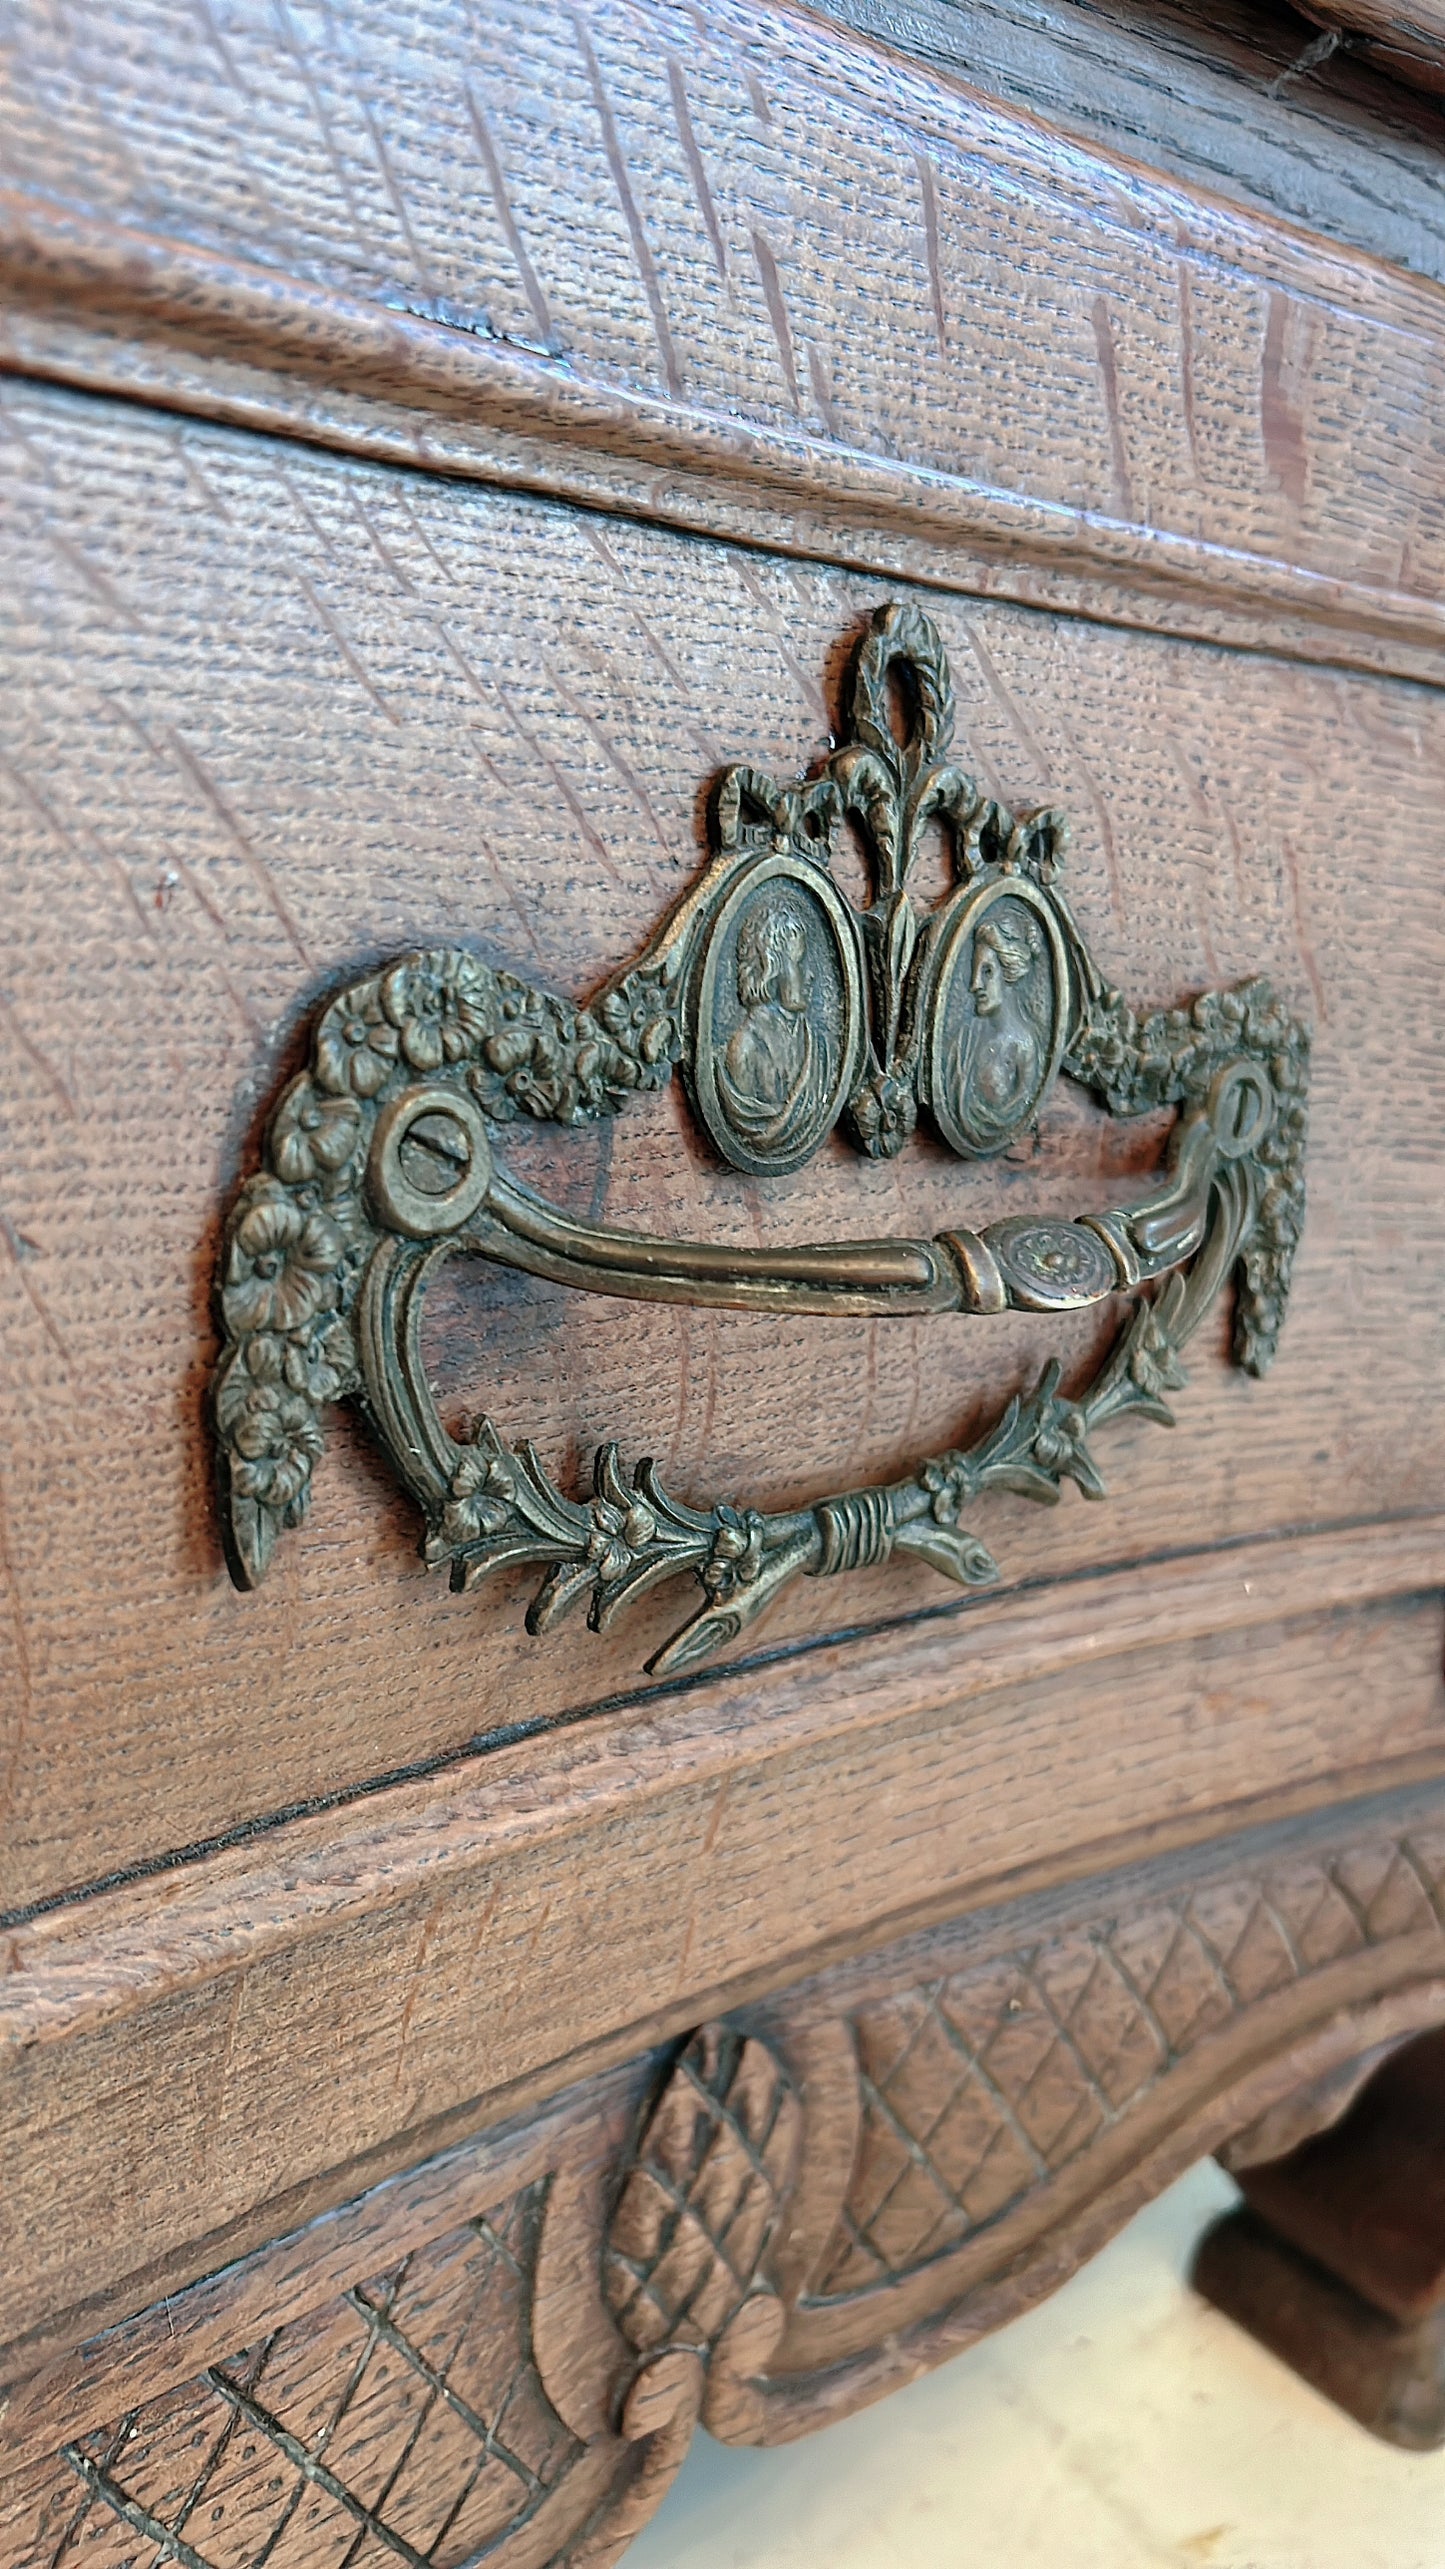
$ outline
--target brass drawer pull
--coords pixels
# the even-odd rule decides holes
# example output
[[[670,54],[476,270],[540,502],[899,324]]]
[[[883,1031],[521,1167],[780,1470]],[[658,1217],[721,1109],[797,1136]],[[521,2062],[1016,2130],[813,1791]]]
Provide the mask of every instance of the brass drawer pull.
[[[1308,1033],[1260,980],[1142,1020],[1102,981],[1057,885],[1068,831],[1055,811],[1014,817],[949,762],[952,689],[940,636],[916,607],[889,605],[875,616],[852,671],[846,736],[815,778],[789,789],[746,767],[729,770],[713,799],[711,860],[636,963],[581,1010],[455,948],[412,953],[349,987],[321,1013],[307,1070],[285,1092],[227,1226],[220,1283],[224,1344],[213,1393],[231,1574],[246,1588],[263,1576],[279,1532],[304,1516],[327,1402],[355,1397],[426,1520],[425,1557],[462,1587],[519,1562],[545,1571],[526,1623],[539,1633],[585,1596],[594,1630],[660,1580],[691,1571],[702,1601],[648,1667],[663,1674],[700,1663],[752,1625],[787,1581],[915,1554],[965,1586],[996,1578],[993,1557],[961,1521],[990,1486],[1053,1502],[1066,1479],[1101,1497],[1093,1435],[1130,1413],[1169,1423],[1185,1343],[1236,1272],[1235,1359],[1258,1375],[1273,1355],[1303,1217]],[[529,1443],[510,1448],[487,1418],[460,1444],[440,1419],[420,1358],[420,1305],[437,1262],[460,1249],[592,1293],[783,1312],[927,1315],[1073,1311],[1124,1292],[1136,1298],[1122,1334],[1084,1392],[1062,1398],[1056,1362],[972,1446],[923,1461],[907,1479],[776,1514],[724,1502],[696,1510],[665,1493],[649,1461],[624,1474],[615,1445],[598,1452],[590,1498],[565,1497]],[[738,1169],[774,1177],[803,1166],[837,1125],[874,1158],[903,1148],[922,1109],[960,1157],[991,1157],[1036,1121],[1061,1070],[1119,1115],[1178,1105],[1166,1177],[1144,1201],[1074,1220],[1047,1213],[916,1240],[859,1240],[750,1251],[632,1233],[568,1216],[508,1175],[498,1144],[519,1117],[573,1124],[616,1113],[634,1092],[663,1086],[676,1063],[717,1150]],[[942,822],[953,850],[954,883],[922,916],[909,882],[926,824]],[[833,833],[847,819],[860,830],[874,879],[871,907],[855,910],[829,871]]]

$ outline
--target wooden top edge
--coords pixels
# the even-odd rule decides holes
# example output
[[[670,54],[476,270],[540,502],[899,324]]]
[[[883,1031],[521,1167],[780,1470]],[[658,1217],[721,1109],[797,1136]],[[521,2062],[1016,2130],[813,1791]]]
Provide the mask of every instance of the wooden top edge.
[[[1104,227],[1159,235],[1215,266],[1236,264],[1270,280],[1378,312],[1381,289],[1393,305],[1399,325],[1432,329],[1445,286],[1360,245],[1325,234],[1273,207],[1268,210],[1150,160],[1121,143],[1059,125],[1043,108],[999,94],[970,72],[843,20],[822,0],[699,0],[700,22],[762,55],[786,55],[823,89],[849,97],[898,99],[912,116],[952,126],[971,157],[1041,195],[1059,194],[1061,175]],[[1362,39],[1368,46],[1412,52],[1416,62],[1445,61],[1445,0],[1313,0],[1299,13],[1312,23]]]
[[[688,1689],[392,1788],[110,1891],[79,1899],[9,1931],[0,1983],[0,2061],[38,2044],[66,2042],[336,1927],[389,1909],[450,1874],[565,1840],[604,1812],[758,1767],[806,1743],[910,1721],[939,1708],[972,1704],[1078,1665],[1445,1587],[1445,1513],[1266,1539],[1016,1592],[912,1625],[833,1644],[786,1662],[722,1672],[703,1697]]]
[[[786,428],[596,380],[569,363],[209,249],[115,225],[14,191],[0,191],[0,369],[415,467],[503,484],[813,557],[1120,622],[1445,684],[1445,598],[1325,573],[1277,554],[1119,517]],[[1330,247],[1327,259],[1358,286],[1370,324],[1425,336],[1431,361],[1445,370],[1445,291]],[[1381,282],[1403,289],[1396,315],[1381,310]]]
[[[1155,230],[1167,219],[1171,239],[1217,261],[1240,259],[1280,282],[1297,283],[1303,261],[1319,289],[1353,302],[1371,278],[1384,285],[1404,313],[1418,292],[1427,329],[1432,298],[1445,292],[1445,287],[1359,244],[1322,234],[1296,216],[1261,207],[1156,163],[1117,142],[1058,125],[1046,111],[1014,96],[1001,97],[964,70],[846,22],[829,9],[827,0],[772,0],[767,16],[843,86],[853,87],[882,61],[909,87],[916,108],[930,89],[955,102],[967,119],[971,149],[983,160],[998,154],[1018,173],[1045,188],[1054,185],[1063,166],[1077,187],[1097,191],[1097,209],[1106,219],[1127,220],[1130,211]],[[1416,0],[1408,9],[1380,0],[1303,0],[1299,14],[1325,31],[1356,39],[1376,66],[1420,88],[1445,87],[1445,0]],[[752,17],[757,0],[712,0],[716,18]]]
[[[1326,30],[1339,31],[1357,39],[1377,66],[1405,84],[1436,94],[1445,94],[1445,6],[1438,0],[1410,0],[1407,7],[1393,5],[1393,0],[1298,0],[1303,15]]]

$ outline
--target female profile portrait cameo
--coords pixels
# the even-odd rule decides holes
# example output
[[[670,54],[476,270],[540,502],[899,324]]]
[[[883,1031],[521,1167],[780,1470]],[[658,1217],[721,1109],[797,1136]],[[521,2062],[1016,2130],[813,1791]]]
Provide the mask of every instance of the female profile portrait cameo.
[[[1061,932],[1045,894],[1026,877],[1001,875],[965,891],[943,925],[931,993],[925,1049],[929,1100],[936,1124],[952,1148],[966,1156],[990,1156],[1000,1151],[1036,1117],[1059,1066],[1067,1024],[1067,957]]]
[[[860,961],[856,926],[828,877],[800,857],[773,856],[747,869],[722,904],[707,939],[698,980],[694,1082],[699,1113],[717,1147],[734,1166],[759,1174],[781,1174],[803,1165],[831,1130],[857,1077],[863,1038]]]

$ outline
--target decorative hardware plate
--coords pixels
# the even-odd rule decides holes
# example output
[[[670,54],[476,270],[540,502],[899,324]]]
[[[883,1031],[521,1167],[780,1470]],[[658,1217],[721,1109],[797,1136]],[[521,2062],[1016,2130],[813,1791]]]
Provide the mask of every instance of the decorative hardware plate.
[[[1236,1361],[1260,1375],[1274,1354],[1303,1217],[1308,1033],[1260,980],[1142,1019],[1100,977],[1058,886],[1068,829],[1054,810],[1013,816],[949,761],[953,697],[942,640],[918,608],[893,604],[876,613],[853,666],[843,740],[811,780],[788,788],[745,766],[727,771],[712,801],[710,862],[636,962],[581,1009],[455,948],[408,954],[330,1001],[227,1224],[219,1285],[224,1345],[213,1386],[224,1528],[236,1584],[258,1583],[281,1531],[304,1517],[327,1403],[354,1398],[426,1521],[425,1558],[464,1588],[513,1563],[544,1570],[526,1625],[539,1634],[585,1596],[594,1630],[662,1580],[692,1572],[702,1600],[648,1667],[663,1674],[698,1665],[753,1624],[787,1582],[914,1554],[964,1586],[994,1579],[994,1559],[963,1521],[991,1486],[1052,1503],[1066,1479],[1101,1497],[1094,1435],[1129,1414],[1170,1424],[1185,1344],[1234,1274]],[[1047,1314],[1132,1297],[1123,1331],[1087,1389],[1065,1398],[1057,1362],[970,1447],[923,1460],[908,1478],[776,1514],[725,1500],[694,1508],[666,1492],[648,1460],[626,1475],[614,1444],[598,1451],[590,1498],[568,1498],[529,1442],[510,1448],[487,1417],[461,1442],[442,1423],[420,1359],[420,1306],[439,1261],[461,1250],[593,1293],[781,1312],[985,1316],[1015,1309]],[[773,1252],[663,1239],[573,1219],[510,1176],[498,1150],[520,1117],[573,1125],[616,1113],[636,1091],[662,1087],[676,1064],[717,1151],[738,1170],[777,1176],[802,1167],[837,1126],[875,1159],[902,1149],[922,1109],[960,1157],[991,1157],[1039,1119],[1060,1070],[1121,1116],[1177,1105],[1166,1178],[1144,1201],[1080,1219],[1018,1217],[925,1240],[850,1240]],[[911,884],[927,824],[942,824],[952,852],[952,886],[922,913]],[[845,820],[866,847],[874,898],[860,911],[834,881],[830,851]]]

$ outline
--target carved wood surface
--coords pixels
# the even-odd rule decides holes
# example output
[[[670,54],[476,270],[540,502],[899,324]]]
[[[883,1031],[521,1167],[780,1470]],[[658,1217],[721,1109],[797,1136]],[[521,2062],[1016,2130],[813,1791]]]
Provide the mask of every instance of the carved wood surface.
[[[785,772],[822,740],[828,710],[806,676],[876,592],[842,574],[570,518],[534,505],[13,390],[8,455],[27,637],[4,706],[13,902],[6,913],[8,1212],[7,1545],[21,1605],[0,1628],[10,1746],[7,1909],[623,1688],[665,1624],[586,1650],[560,1636],[543,1660],[424,1580],[403,1509],[356,1467],[322,1477],[304,1548],[272,1592],[243,1603],[226,1592],[210,1521],[198,1407],[213,1351],[207,1298],[220,1202],[245,1151],[244,1082],[261,1106],[290,1064],[297,1023],[338,964],[451,935],[577,992],[618,962],[694,861],[693,796],[715,750],[747,748]],[[1441,1216],[1434,1052],[1415,1043],[1439,969],[1433,778],[1445,721],[1433,694],[1361,687],[1268,659],[1233,662],[1140,636],[953,603],[944,612],[969,756],[1021,801],[1054,794],[1081,814],[1073,894],[1134,990],[1165,993],[1263,968],[1319,1020],[1310,1180],[1315,1210],[1262,1444],[1251,1392],[1201,1365],[1184,1479],[1165,1440],[1127,1437],[1127,1481],[1108,1511],[1066,1507],[1028,1532],[1038,1570],[1071,1571],[1175,1547],[1434,1504],[1441,1318],[1432,1286]],[[667,1461],[685,1497],[699,1471],[786,1503],[847,1447],[872,1477],[1037,1371],[1045,1341],[1027,1322],[1002,1321],[978,1393],[904,1321],[894,1327],[569,1309],[540,1285],[478,1314],[459,1286],[435,1375],[451,1407],[527,1373],[524,1423],[559,1457],[612,1434]],[[524,1173],[614,1214],[725,1239],[944,1229],[960,1213],[959,1174],[941,1155],[870,1173],[833,1153],[771,1190],[706,1166],[676,1100],[644,1103],[609,1136],[539,1135]],[[1086,1104],[1052,1121],[1038,1156],[967,1180],[972,1219],[1066,1196],[1103,1206],[1158,1134],[1107,1134]],[[837,1612],[823,1583],[802,1582],[772,1628],[779,1641],[817,1636]],[[107,1510],[92,1502],[89,1384],[112,1387]],[[930,1603],[928,1572],[889,1586],[887,1612]],[[1403,1045],[1412,1102],[1409,1152],[1395,1150]],[[1087,1323],[1046,1341],[1080,1364],[1093,1346]],[[127,1579],[112,1578],[114,1526],[127,1528]]]
[[[7,2564],[47,2569],[69,2555],[112,2569],[162,2555],[192,2569],[306,2568],[388,2556],[453,2569],[482,2549],[511,2568],[614,2560],[668,2486],[699,2415],[724,2441],[766,2441],[803,2432],[946,2355],[1051,2287],[1175,2170],[1300,2091],[1344,2102],[1346,2064],[1445,2016],[1445,1805],[1434,1792],[1217,1847],[950,1925],[834,1970],[588,2088],[507,2139],[476,2143],[119,2329],[13,2395],[0,2506]]]
[[[258,1],[208,23],[125,0],[104,50],[74,49],[66,20],[35,0],[16,20],[0,147],[10,190],[0,210],[6,364],[389,456],[515,482],[879,569],[1434,676],[1442,634],[1442,532],[1428,436],[1445,362],[1440,290],[1050,136],[953,83],[788,12],[718,4],[702,19],[665,4],[563,20],[525,0],[476,16],[456,3],[400,42],[383,0],[288,45]],[[800,133],[809,136],[806,192],[792,166]]]
[[[599,2476],[548,2400],[530,2353],[531,2305],[545,2186],[525,2191],[378,2273],[179,2388],[68,2444],[59,2472],[42,2475],[38,2509],[27,2492],[12,2569],[46,2569],[68,2550],[97,2569],[132,2569],[154,2544],[162,2557],[240,2569],[262,2559],[301,2566],[392,2556],[451,2569],[504,2542],[508,2559],[552,2559],[600,2493]]]
[[[1320,1015],[1310,1234],[1264,1439],[1223,1365],[1200,1368],[1187,1475],[1142,1438],[1111,1511],[1067,1507],[1027,1536],[1044,1571],[1106,1580],[816,1649],[835,1610],[808,1582],[777,1629],[789,1648],[701,1695],[645,1700],[449,1772],[458,1751],[632,1688],[635,1657],[522,1659],[514,1626],[426,1586],[404,1517],[358,1454],[321,1483],[315,1524],[276,1593],[243,1604],[227,1593],[207,1511],[200,1415],[215,1217],[247,1144],[227,1102],[250,1076],[259,1114],[328,968],[440,932],[580,989],[617,962],[692,859],[691,795],[713,747],[797,765],[828,721],[801,676],[877,592],[837,571],[688,549],[661,535],[122,415],[62,395],[13,391],[7,413],[27,621],[5,718],[8,847],[6,1315],[5,1893],[20,1908],[153,1858],[165,1879],[8,1930],[7,2165],[6,2336],[44,2325],[96,2293],[134,2298],[195,2273],[215,2232],[248,2245],[289,2219],[455,2131],[475,2099],[705,2011],[711,1992],[1020,1866],[1070,1871],[1131,1835],[1206,1833],[1221,1806],[1291,1807],[1439,1763],[1442,1721],[1436,1537],[1399,1519],[1437,1499],[1440,1179],[1428,1015],[1441,958],[1433,884],[1438,701],[1263,660],[1230,664],[1159,640],[947,602],[971,752],[1018,799],[1067,798],[1082,815],[1075,888],[1141,992],[1266,967]],[[527,1419],[561,1457],[609,1432],[759,1489],[780,1450],[805,1486],[845,1450],[880,1474],[977,1395],[910,1337],[856,1327],[567,1315],[540,1289],[479,1320],[463,1295],[443,1317],[436,1376],[451,1404],[528,1369]],[[612,1163],[569,1134],[535,1174],[617,1213],[750,1239],[956,1219],[957,1173],[923,1157],[879,1185],[831,1157],[772,1195],[721,1184],[666,1109],[620,1136]],[[974,1218],[1057,1195],[1104,1203],[1140,1170],[1109,1155],[1087,1109],[1032,1159],[969,1184]],[[616,1921],[617,1970],[598,1984],[591,1913],[554,1898],[564,1841]],[[284,1841],[173,1864],[201,1840],[337,1794]],[[149,2082],[164,2084],[196,2145],[163,2168],[150,2151]],[[461,2003],[478,1953],[509,2002],[485,2042]],[[1010,1323],[989,1401],[1039,1365],[1037,1334]],[[1316,1526],[1330,1568],[1306,1550],[1274,1586],[1275,1526]],[[94,1382],[111,1386],[104,1509],[95,1482]],[[1402,1054],[1413,1104],[1409,1151],[1397,1149]],[[1158,1610],[1160,1528],[1179,1552]],[[642,626],[615,617],[619,565]]]
[[[1199,1841],[1228,1820],[1232,1778],[1248,1772],[1255,1810],[1298,1811],[1383,1780],[1438,1773],[1445,1722],[1440,1610],[1435,1595],[1163,1646],[971,1702],[948,1627],[927,1626],[928,1650],[900,1660],[896,1638],[808,1658],[788,1691],[774,1666],[563,1733],[542,1790],[534,1742],[494,1752],[461,1781],[446,1776],[311,1818],[248,1846],[41,1919],[7,1939],[2,2147],[9,2171],[0,2335],[71,2341],[108,2310],[125,2309],[355,2190],[354,2162],[377,2175],[495,2115],[517,2110],[577,2071],[695,2022],[719,1991],[778,1986],[822,1955],[1022,1878],[1044,1883],[1093,1870],[1131,1846]],[[1124,1781],[1098,1753],[1128,1702],[1137,1766]],[[156,2156],[148,2098],[166,2089],[173,2149]]]
[[[248,0],[188,15],[119,0],[104,30],[33,0],[1,117],[5,368],[0,451],[13,574],[0,706],[0,1330],[0,2225],[0,2335],[16,2373],[418,2157],[908,1925],[1441,1771],[1439,1385],[1445,1373],[1438,901],[1445,533],[1434,444],[1445,349],[1440,289],[1054,135],[943,77],[784,11],[515,10],[317,20],[295,55]],[[408,1520],[358,1440],[265,1597],[236,1599],[221,1573],[201,1421],[217,1223],[323,994],[408,945],[455,941],[576,997],[624,962],[697,861],[699,786],[731,758],[798,773],[835,727],[837,656],[902,572],[925,585],[960,679],[963,743],[991,792],[1079,815],[1072,896],[1129,990],[1165,1003],[1263,970],[1317,1026],[1311,1227],[1268,1411],[1203,1347],[1185,1461],[1160,1438],[1126,1446],[1116,1503],[1027,1526],[1037,1584],[938,1615],[923,1571],[849,1604],[802,1580],[760,1653],[700,1688],[636,1689],[634,1666],[666,1628],[529,1656],[516,1595],[485,1619],[424,1577]],[[1100,1335],[1002,1322],[984,1377],[913,1327],[574,1308],[540,1285],[484,1307],[452,1279],[426,1352],[448,1414],[485,1400],[567,1468],[604,1433],[661,1456],[682,1493],[731,1481],[785,1505],[837,1463],[880,1478],[1063,1353],[1081,1376]],[[600,1137],[537,1135],[524,1174],[592,1216],[757,1244],[1105,1204],[1155,1167],[1163,1123],[1109,1129],[1087,1104],[967,1186],[938,1152],[870,1171],[831,1151],[786,1185],[722,1176],[675,1098]],[[643,2457],[611,2456],[629,2492],[684,2436],[698,2349],[670,2345]],[[1115,2145],[1107,2128],[1035,2175],[1057,2204]],[[1362,2004],[1408,1935],[1328,1960]],[[1288,1990],[1236,2019],[1294,2042]],[[902,2221],[858,2196],[848,2252]],[[984,2201],[1008,2154],[992,2140],[963,2194]],[[857,2003],[884,2049],[899,1989]],[[1170,2076],[1208,2079],[1222,2024]],[[1101,1927],[1097,1943],[1097,2002],[1122,1964]],[[1156,2108],[1129,2100],[1124,2155]]]
[[[859,2136],[837,2227],[781,2358],[800,2371],[825,2348],[834,2357],[874,2338],[882,2293],[893,2325],[911,2323],[939,2298],[935,2266],[978,2267],[977,2241],[996,2232],[1037,2230],[1052,2190],[1067,2199],[1079,2173],[1092,2185],[1122,2139],[1132,2154],[1155,2117],[1167,2124],[1202,2061],[1208,2077],[1235,2046],[1251,2011],[1273,2003],[1282,2015],[1324,1977],[1394,1943],[1438,1934],[1445,1870],[1445,1838],[1427,1822],[1244,1866],[1195,1859],[1160,1896],[1042,1930],[1037,1939],[951,1971],[943,1937],[929,1956],[937,1971],[902,1991],[866,1997],[848,2011],[861,2097]]]

